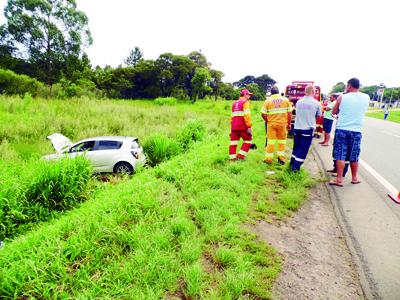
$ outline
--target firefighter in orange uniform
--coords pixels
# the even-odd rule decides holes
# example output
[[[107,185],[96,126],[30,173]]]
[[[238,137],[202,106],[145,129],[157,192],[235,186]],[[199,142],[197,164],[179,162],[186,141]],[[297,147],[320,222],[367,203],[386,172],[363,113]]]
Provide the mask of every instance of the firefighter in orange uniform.
[[[252,129],[251,131],[252,123],[251,125],[250,106],[249,102],[251,95],[254,95],[246,89],[241,91],[239,100],[235,101],[232,106],[231,125],[229,156],[231,161],[238,160],[244,160],[247,155],[249,150],[252,143]],[[236,154],[237,147],[239,143],[240,137],[244,141],[238,154]]]
[[[284,164],[286,159],[285,156],[285,151],[287,135],[288,131],[291,127],[292,109],[289,99],[280,95],[278,87],[274,86],[271,89],[271,95],[264,103],[261,112],[263,118],[267,124],[267,144],[264,162],[270,164],[272,163],[275,150],[275,144],[278,144],[278,148],[277,155],[279,164]]]

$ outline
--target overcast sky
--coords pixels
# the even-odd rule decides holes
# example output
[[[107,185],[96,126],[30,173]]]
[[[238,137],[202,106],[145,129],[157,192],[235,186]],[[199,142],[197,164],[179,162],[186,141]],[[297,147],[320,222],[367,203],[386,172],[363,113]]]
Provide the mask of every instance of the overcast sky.
[[[236,81],[248,74],[256,76],[267,74],[277,81],[282,88],[293,80],[312,80],[322,87],[322,92],[327,93],[335,83],[358,77],[363,85],[370,85],[382,83],[388,86],[400,86],[400,45],[399,40],[400,18],[400,3],[395,0],[366,1],[358,0],[338,0],[332,1],[310,0],[279,0],[275,1],[261,0],[145,0],[77,0],[78,8],[87,14],[94,42],[87,52],[94,66],[121,65],[131,49],[137,46],[143,51],[145,59],[156,59],[161,53],[187,54],[193,50],[200,50],[212,64],[213,68],[223,71],[225,75],[224,80],[230,82]],[[0,0],[0,7],[4,7],[7,0]],[[3,16],[0,23],[4,23]]]

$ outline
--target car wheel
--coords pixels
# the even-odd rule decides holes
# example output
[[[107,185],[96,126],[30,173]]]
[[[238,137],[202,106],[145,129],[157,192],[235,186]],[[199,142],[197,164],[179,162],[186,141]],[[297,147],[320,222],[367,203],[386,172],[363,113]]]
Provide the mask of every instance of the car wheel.
[[[133,168],[130,163],[124,162],[118,162],[114,167],[114,173],[121,174],[132,174],[133,172]]]

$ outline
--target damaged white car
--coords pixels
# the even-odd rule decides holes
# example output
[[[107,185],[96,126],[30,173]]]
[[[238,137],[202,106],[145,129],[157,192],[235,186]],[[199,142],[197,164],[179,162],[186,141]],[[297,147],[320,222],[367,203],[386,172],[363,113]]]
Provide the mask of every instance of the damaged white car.
[[[89,138],[73,143],[66,137],[58,133],[54,133],[46,138],[50,139],[57,153],[44,156],[43,159],[48,160],[58,159],[66,156],[73,158],[79,155],[84,155],[91,163],[95,173],[119,173],[132,174],[138,165],[145,165],[146,159],[143,150],[137,138],[133,137],[110,136]]]

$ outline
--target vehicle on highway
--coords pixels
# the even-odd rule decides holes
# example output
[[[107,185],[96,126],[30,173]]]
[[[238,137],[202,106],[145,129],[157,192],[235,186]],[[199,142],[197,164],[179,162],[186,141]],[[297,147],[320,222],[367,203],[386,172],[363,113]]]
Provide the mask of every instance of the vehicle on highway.
[[[73,143],[68,138],[63,135],[58,133],[55,133],[47,137],[51,142],[57,153],[44,156],[43,159],[48,160],[52,160],[59,159],[63,157],[68,157],[73,158],[79,155],[83,155],[92,163],[94,173],[115,173],[132,174],[138,165],[143,165],[147,162],[142,148],[139,142],[138,138],[123,136],[106,136],[89,138]]]
[[[294,109],[292,113],[292,117],[291,128],[289,133],[293,135],[294,122],[296,113],[295,108],[296,104],[298,100],[305,96],[305,89],[307,85],[314,85],[315,89],[314,99],[320,102],[321,102],[322,98],[321,90],[320,87],[315,85],[314,84],[314,81],[293,81],[290,85],[286,86],[285,95],[290,101],[293,105]],[[317,120],[317,125],[320,125],[322,128],[322,124],[323,118],[319,118],[321,119]]]

